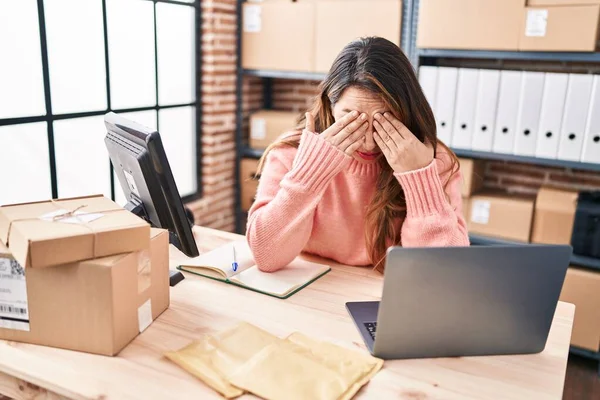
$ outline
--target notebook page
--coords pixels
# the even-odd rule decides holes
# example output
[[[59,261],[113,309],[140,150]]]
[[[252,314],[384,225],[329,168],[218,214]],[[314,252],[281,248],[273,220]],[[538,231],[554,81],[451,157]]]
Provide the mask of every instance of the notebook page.
[[[177,259],[181,266],[190,269],[196,268],[200,269],[205,268],[210,268],[218,270],[223,276],[228,278],[245,270],[253,266],[254,262],[250,248],[245,240],[239,240],[218,247],[195,258],[190,258],[181,253],[183,257]],[[235,245],[236,258],[238,265],[238,269],[234,272],[232,268],[233,256],[233,248]],[[203,273],[199,269],[197,273]]]
[[[276,272],[270,273],[262,272],[255,266],[244,271],[231,279],[234,282],[238,283],[256,290],[280,296],[283,296],[314,279],[329,269],[329,266],[310,262],[297,257],[291,264]]]

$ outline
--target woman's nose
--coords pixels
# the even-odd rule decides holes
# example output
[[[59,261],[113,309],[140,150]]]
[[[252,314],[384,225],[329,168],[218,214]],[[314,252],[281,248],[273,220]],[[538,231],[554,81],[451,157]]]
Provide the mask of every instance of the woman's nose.
[[[370,123],[365,136],[365,142],[363,147],[365,151],[371,151],[375,150],[377,146],[373,136],[374,130],[373,124],[371,123]]]

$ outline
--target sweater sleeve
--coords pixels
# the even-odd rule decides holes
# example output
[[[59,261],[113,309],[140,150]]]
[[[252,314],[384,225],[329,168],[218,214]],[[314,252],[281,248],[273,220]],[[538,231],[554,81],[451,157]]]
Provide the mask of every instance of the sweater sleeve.
[[[403,224],[401,233],[402,247],[434,247],[457,246],[469,246],[469,240],[467,226],[463,216],[461,190],[462,177],[460,170],[453,173],[449,156],[443,152],[440,157],[433,160],[431,164],[421,169],[400,174],[395,174],[403,189],[406,198],[407,214]]]
[[[327,187],[334,177],[347,166],[351,158],[327,142],[318,135],[305,131],[302,135],[298,149],[288,148],[272,150],[267,157],[259,183],[256,198],[249,212],[246,236],[258,268],[263,271],[270,272],[283,268],[302,252],[311,235],[315,210]]]

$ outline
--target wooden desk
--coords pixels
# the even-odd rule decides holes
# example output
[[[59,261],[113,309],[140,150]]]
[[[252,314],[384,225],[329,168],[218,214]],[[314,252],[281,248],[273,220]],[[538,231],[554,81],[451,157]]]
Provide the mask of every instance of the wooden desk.
[[[116,357],[112,358],[0,340],[0,393],[19,399],[45,398],[108,399],[196,399],[218,398],[216,393],[162,356],[165,351],[178,349],[201,335],[224,329],[244,320],[281,336],[297,331],[346,346],[364,349],[363,341],[344,308],[347,300],[371,300],[380,297],[382,277],[369,269],[334,265],[333,271],[287,300],[280,300],[229,285],[188,274],[185,280],[171,290],[171,307]],[[532,355],[387,361],[377,376],[358,394],[358,398],[381,399],[397,398],[402,399],[561,399],[562,395],[575,306],[560,302],[552,327],[547,348],[540,354]],[[231,234],[197,227],[195,231],[202,252],[239,237]]]

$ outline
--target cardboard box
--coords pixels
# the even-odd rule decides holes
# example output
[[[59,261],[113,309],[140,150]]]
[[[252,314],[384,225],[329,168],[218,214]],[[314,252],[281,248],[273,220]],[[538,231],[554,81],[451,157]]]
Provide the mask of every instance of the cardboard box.
[[[251,148],[258,149],[264,149],[274,142],[278,137],[284,133],[292,130],[296,128],[298,117],[298,113],[292,112],[269,110],[261,110],[250,115],[250,133],[249,144]]]
[[[17,261],[26,268],[41,268],[117,254],[147,249],[149,245],[150,227],[148,223],[101,195],[3,206],[0,207],[0,239],[10,250]]]
[[[293,2],[289,0],[271,0],[265,2],[257,3],[245,2],[243,6],[242,27],[242,67],[248,69],[259,69],[301,71],[314,71],[315,17],[315,6],[313,2]]]
[[[470,232],[487,236],[522,242],[528,242],[530,238],[534,208],[535,198],[521,197],[512,195],[488,193],[475,195],[471,197],[468,226]]]
[[[4,245],[0,244],[0,290],[0,325],[0,339],[29,343],[105,355],[115,355],[141,332],[169,306],[169,256],[168,231],[153,229],[149,248],[141,251],[41,269],[21,268]]]
[[[243,211],[248,211],[252,205],[254,201],[258,186],[258,181],[256,178],[258,166],[258,160],[245,158],[241,160],[240,171],[241,199],[241,206]]]
[[[463,197],[462,200],[462,214],[465,221],[465,222],[468,221],[470,206],[470,198],[467,198]]]
[[[525,0],[421,0],[420,5],[417,38],[417,46],[421,48],[456,49],[518,50]]]
[[[316,40],[315,71],[320,72],[328,72],[333,62],[344,46],[356,39],[367,36],[380,36],[400,46],[402,15],[402,0],[318,0],[316,4]]]
[[[571,341],[572,345],[596,352],[600,350],[600,272],[570,267],[567,272],[560,297],[561,301],[572,303],[576,305],[574,324],[572,332]]]
[[[577,205],[578,193],[576,192],[547,188],[541,188],[538,193],[536,201],[534,220],[532,235],[532,242],[546,244],[570,244]]]
[[[528,7],[523,11],[523,21],[519,44],[519,50],[540,51],[595,51],[598,43],[598,27],[600,19],[600,4],[593,5]]]
[[[462,189],[462,197],[469,197],[478,191],[483,187],[485,171],[485,162],[482,160],[459,158],[460,168],[463,180]]]

